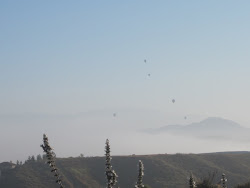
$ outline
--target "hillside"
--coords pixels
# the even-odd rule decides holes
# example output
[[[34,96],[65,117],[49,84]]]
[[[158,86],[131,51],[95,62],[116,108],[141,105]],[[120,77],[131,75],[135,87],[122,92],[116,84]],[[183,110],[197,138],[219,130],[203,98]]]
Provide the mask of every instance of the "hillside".
[[[250,180],[250,153],[240,152],[235,153],[222,153],[200,154],[182,154],[170,155],[166,154],[158,155],[130,156],[119,156],[113,157],[112,164],[119,176],[118,181],[119,187],[124,188],[133,187],[137,177],[137,164],[140,159],[144,162],[145,168],[145,172],[144,183],[149,185],[153,188],[182,188],[187,187],[187,179],[191,171],[197,179],[201,179],[205,177],[210,173],[217,171],[216,182],[220,181],[222,171],[227,175],[229,188],[241,183],[244,183]],[[104,168],[105,161],[104,157],[92,157],[88,158],[73,158],[57,159],[57,165],[63,175],[63,181],[66,187],[71,188],[101,188],[105,187],[105,166]],[[8,169],[2,170],[2,175],[0,179],[0,187],[17,188],[55,188],[57,187],[45,161],[31,161],[12,169]]]

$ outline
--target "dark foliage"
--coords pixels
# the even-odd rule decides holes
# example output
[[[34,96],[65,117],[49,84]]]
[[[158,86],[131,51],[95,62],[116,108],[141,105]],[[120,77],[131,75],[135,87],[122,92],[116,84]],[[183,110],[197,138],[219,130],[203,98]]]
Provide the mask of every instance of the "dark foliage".
[[[238,185],[234,188],[250,188],[250,182],[247,183],[239,185]]]
[[[222,186],[213,183],[215,179],[217,172],[215,171],[211,173],[209,173],[208,177],[204,178],[201,182],[197,183],[197,188],[219,188]]]

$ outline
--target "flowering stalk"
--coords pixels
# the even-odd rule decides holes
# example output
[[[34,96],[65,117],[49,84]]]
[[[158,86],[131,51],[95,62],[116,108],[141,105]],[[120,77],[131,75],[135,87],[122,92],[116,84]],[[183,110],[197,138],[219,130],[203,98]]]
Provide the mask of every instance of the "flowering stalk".
[[[223,188],[227,188],[227,185],[226,184],[227,180],[225,174],[223,172],[221,182],[222,182],[222,186]]]
[[[138,180],[135,186],[135,188],[144,188],[145,186],[143,184],[142,179],[143,181],[144,171],[144,166],[141,160],[139,160],[139,169]]]
[[[107,184],[107,188],[112,188],[117,182],[117,177],[118,177],[115,171],[113,169],[112,171],[111,158],[112,160],[110,153],[110,148],[109,141],[107,138],[106,143],[105,149],[106,163],[106,170]]]
[[[195,188],[196,187],[196,183],[195,182],[192,174],[191,173],[189,180],[189,187],[191,188]]]
[[[63,187],[62,182],[59,174],[55,164],[55,153],[51,150],[53,150],[49,144],[48,139],[48,138],[45,133],[43,136],[43,144],[40,146],[44,149],[43,150],[46,154],[47,159],[47,163],[48,163],[51,169],[51,171],[54,175],[56,178],[56,183],[59,184],[60,188],[64,188],[64,185]]]

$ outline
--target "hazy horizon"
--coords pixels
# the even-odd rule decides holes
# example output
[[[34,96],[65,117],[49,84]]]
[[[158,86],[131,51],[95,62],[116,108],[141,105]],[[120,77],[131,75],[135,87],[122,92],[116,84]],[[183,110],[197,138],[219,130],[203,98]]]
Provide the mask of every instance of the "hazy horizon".
[[[199,1],[132,1],[120,2],[114,1],[104,2],[68,1],[38,2],[28,1],[10,1],[0,2],[0,84],[1,88],[0,97],[0,149],[5,152],[0,153],[0,161],[24,160],[30,155],[42,154],[41,142],[43,133],[47,134],[58,157],[78,156],[82,153],[88,156],[103,155],[105,139],[110,138],[112,152],[116,155],[162,153],[187,153],[235,150],[249,150],[250,142],[220,141],[214,140],[210,141],[162,134],[157,136],[138,133],[139,129],[156,128],[173,124],[188,124],[200,121],[209,117],[220,117],[234,121],[245,127],[250,128],[250,89],[249,84],[250,56],[249,52],[250,36],[249,14],[250,2],[245,0],[239,2],[228,0],[203,2]]]
[[[91,124],[89,127],[85,127],[86,131],[78,132],[82,127],[80,117],[79,121],[72,126],[62,125],[56,125],[44,131],[44,126],[34,126],[30,125],[14,126],[6,128],[5,134],[0,135],[3,140],[12,140],[6,146],[6,142],[1,142],[0,145],[3,150],[9,152],[3,152],[0,161],[8,161],[25,160],[32,155],[43,154],[39,145],[42,144],[42,134],[46,133],[49,138],[49,142],[54,149],[58,157],[76,157],[83,153],[85,157],[92,156],[104,156],[104,152],[105,142],[107,138],[110,140],[112,155],[130,155],[134,154],[139,155],[146,154],[162,154],[166,153],[170,154],[181,153],[203,153],[227,151],[249,151],[250,144],[250,140],[247,142],[241,140],[229,139],[221,139],[201,138],[194,136],[187,135],[187,136],[173,134],[166,132],[155,134],[150,134],[143,132],[140,128],[126,127],[122,126],[125,119],[120,120],[116,117],[109,120],[110,122],[108,127],[103,126],[95,127],[97,130],[91,129]],[[13,131],[16,131],[20,134],[16,135],[14,140],[12,136],[10,136]],[[27,130],[32,131],[32,135],[27,135]],[[38,121],[46,121],[44,117]]]

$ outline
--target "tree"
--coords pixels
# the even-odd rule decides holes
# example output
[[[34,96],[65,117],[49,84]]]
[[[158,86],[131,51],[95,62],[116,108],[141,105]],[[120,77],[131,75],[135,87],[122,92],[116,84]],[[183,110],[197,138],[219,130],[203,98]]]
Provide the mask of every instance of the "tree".
[[[79,157],[82,158],[84,158],[84,155],[81,153]]]
[[[41,155],[39,155],[41,154],[37,155],[36,160],[38,161],[42,161],[43,160]]]
[[[42,160],[46,160],[47,159],[46,154],[43,154],[42,156]]]
[[[107,138],[106,143],[105,149],[106,163],[106,170],[107,184],[107,188],[112,188],[117,182],[117,177],[118,177],[115,171],[112,169],[111,160],[112,159],[110,153],[110,148],[109,141]]]
[[[31,157],[31,161],[34,162],[35,160],[35,156],[33,154]]]

